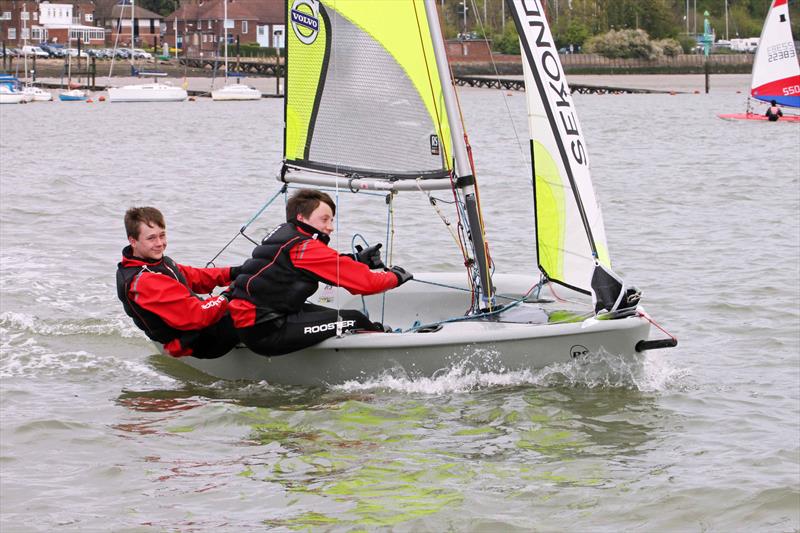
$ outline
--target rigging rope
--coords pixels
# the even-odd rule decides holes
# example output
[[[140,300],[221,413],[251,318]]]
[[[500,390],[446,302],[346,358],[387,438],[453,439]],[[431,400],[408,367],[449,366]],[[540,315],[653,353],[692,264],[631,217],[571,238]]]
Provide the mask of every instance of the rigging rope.
[[[206,267],[214,266],[214,262],[233,242],[237,238],[241,235],[257,246],[260,244],[245,234],[244,232],[264,211],[279,195],[287,192],[287,184],[283,184],[280,190],[271,197],[239,230],[240,231],[230,239],[227,244],[222,247],[213,258],[206,263]]]
[[[647,313],[642,310],[637,310],[637,316],[644,318],[653,325],[677,343],[677,338],[673,335],[667,331],[652,319]]]
[[[431,67],[426,51],[419,11],[418,12],[416,2],[412,3],[417,23],[418,34],[421,52],[425,65],[426,74],[435,115],[436,125],[440,140],[440,144],[443,156],[443,160],[447,166],[453,162],[448,154],[441,119],[441,113],[439,109],[437,94],[435,90],[431,72]],[[454,181],[455,167],[453,163],[449,175],[451,187],[457,207],[457,214],[460,244],[459,248],[462,254],[465,266],[471,278],[473,274],[471,271],[475,262],[469,256],[468,250],[464,244],[467,237],[463,234],[464,228],[461,211],[463,205],[458,195],[457,188]],[[474,305],[477,299],[474,289],[474,282],[472,300]],[[437,21],[427,21],[427,17],[425,21],[429,24],[439,23]],[[449,127],[448,122],[448,131],[452,138],[452,132]]]

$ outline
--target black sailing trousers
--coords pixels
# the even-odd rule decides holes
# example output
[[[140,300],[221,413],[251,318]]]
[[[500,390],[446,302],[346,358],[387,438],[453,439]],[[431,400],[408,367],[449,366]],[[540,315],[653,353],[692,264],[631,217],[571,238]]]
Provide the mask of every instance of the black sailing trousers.
[[[356,310],[346,309],[338,310],[306,303],[299,312],[280,319],[237,330],[240,337],[247,347],[256,353],[267,356],[283,355],[311,346],[337,334],[337,321],[343,321],[342,331],[354,330],[383,331],[382,325],[371,322],[363,313]]]

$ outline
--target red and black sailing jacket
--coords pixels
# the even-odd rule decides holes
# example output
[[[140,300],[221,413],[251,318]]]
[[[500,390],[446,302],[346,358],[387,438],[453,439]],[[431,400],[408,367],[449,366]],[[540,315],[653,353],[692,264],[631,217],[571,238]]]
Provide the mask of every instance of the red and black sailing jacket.
[[[299,221],[282,224],[265,237],[261,244],[253,250],[252,258],[245,261],[235,281],[230,310],[234,325],[238,328],[248,327],[299,312],[303,304],[317,289],[320,282],[344,288],[353,294],[373,294],[383,292],[397,286],[397,276],[391,272],[374,272],[366,265],[338,253],[328,246],[329,237],[310,226]]]
[[[230,281],[230,267],[218,268],[195,268],[175,263],[171,258],[164,256],[160,261],[149,261],[133,256],[131,246],[123,248],[122,261],[118,264],[117,277],[117,293],[126,313],[150,339],[163,344],[166,351],[175,357],[192,355],[198,331],[214,324],[221,319],[228,309],[228,301],[220,296],[204,300],[195,293],[208,294],[217,286],[226,286]]]

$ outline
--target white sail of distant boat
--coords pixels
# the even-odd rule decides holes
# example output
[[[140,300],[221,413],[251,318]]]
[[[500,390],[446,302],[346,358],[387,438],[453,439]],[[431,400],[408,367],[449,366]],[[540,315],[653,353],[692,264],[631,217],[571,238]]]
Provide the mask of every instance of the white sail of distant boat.
[[[108,87],[109,102],[172,102],[187,100],[188,94],[184,88],[156,81],[155,77],[165,75],[162,73],[141,73],[141,75],[155,76],[152,83],[132,84],[119,87]],[[130,58],[133,72],[135,72],[133,65],[135,53],[135,0],[130,0],[129,4],[121,4],[120,20],[123,14],[125,6],[130,6]],[[121,32],[122,27],[120,22],[119,31]]]
[[[790,22],[788,0],[773,0],[764,23],[753,63],[750,96],[754,100],[791,108],[800,109],[800,69]],[[748,108],[746,113],[718,115],[723,119],[767,120],[763,113],[753,113],[750,108],[752,101],[748,97]],[[800,121],[800,115],[783,113],[782,121]]]
[[[224,71],[225,77],[224,86],[218,89],[212,90],[212,100],[217,101],[231,101],[254,100],[259,100],[262,95],[258,89],[240,84],[237,76],[237,84],[229,84],[228,40],[229,36],[228,30],[230,23],[228,17],[228,0],[222,0],[224,8],[223,20],[224,38]]]
[[[540,276],[535,275],[536,264],[523,274],[508,274],[491,260],[481,213],[476,177],[439,26],[435,0],[388,2],[287,0],[287,60],[283,165],[278,178],[287,186],[330,187],[340,194],[375,191],[384,210],[397,193],[426,195],[440,209],[432,194],[443,189],[454,205],[458,228],[452,230],[455,242],[461,243],[465,272],[414,272],[415,279],[383,295],[360,297],[323,287],[308,300],[313,304],[362,309],[402,332],[342,335],[282,357],[263,357],[241,347],[218,359],[181,358],[185,363],[223,379],[263,379],[276,383],[320,385],[367,379],[399,368],[409,377],[431,377],[457,365],[488,372],[529,370],[603,351],[629,357],[643,350],[676,345],[676,339],[647,340],[651,320],[638,306],[639,294],[611,272],[602,218],[591,184],[585,144],[548,24],[533,2],[508,0],[523,46],[531,130]],[[425,248],[426,234],[435,228],[424,228],[417,237]],[[498,186],[490,177],[483,186]],[[565,286],[554,292],[553,281]]]
[[[800,66],[796,52],[789,16],[788,0],[773,0],[762,30],[758,48],[755,54],[751,86],[751,95],[756,99],[767,102],[775,100],[779,105],[800,108]]]

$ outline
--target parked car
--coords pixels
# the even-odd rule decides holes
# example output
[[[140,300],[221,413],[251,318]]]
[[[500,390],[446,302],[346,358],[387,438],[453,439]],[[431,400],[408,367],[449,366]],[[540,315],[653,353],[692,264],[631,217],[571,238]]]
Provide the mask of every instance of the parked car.
[[[141,49],[138,49],[134,48],[133,51],[133,57],[136,59],[151,59],[153,58],[152,54]]]
[[[38,46],[26,45],[21,48],[22,55],[33,56],[45,58],[49,58],[49,54]]]
[[[122,59],[126,59],[130,58],[130,52],[128,49],[120,48],[115,51],[115,54],[116,58]]]
[[[54,43],[42,43],[38,46],[48,53],[51,58],[60,58],[65,56],[64,46]]]
[[[74,48],[68,48],[64,51],[72,57],[78,57],[78,49]],[[88,58],[89,57],[85,50],[81,50],[80,53],[80,57],[84,58]]]

